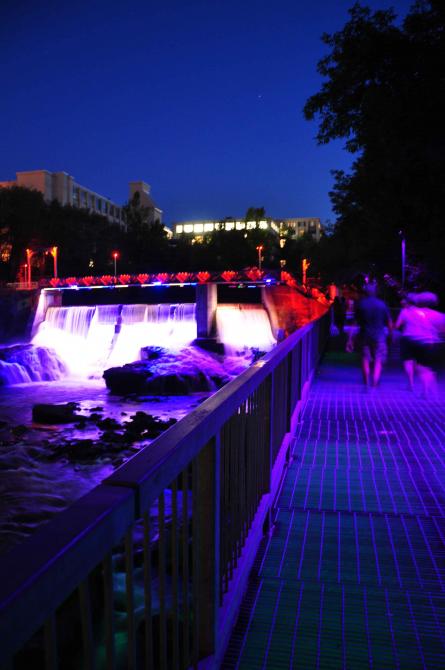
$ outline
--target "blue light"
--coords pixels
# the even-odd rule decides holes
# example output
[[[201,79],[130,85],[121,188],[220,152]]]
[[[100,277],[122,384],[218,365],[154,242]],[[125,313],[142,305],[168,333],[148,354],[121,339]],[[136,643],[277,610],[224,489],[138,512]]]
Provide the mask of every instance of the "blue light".
[[[162,282],[158,281],[154,282],[153,281],[153,286],[162,286]]]

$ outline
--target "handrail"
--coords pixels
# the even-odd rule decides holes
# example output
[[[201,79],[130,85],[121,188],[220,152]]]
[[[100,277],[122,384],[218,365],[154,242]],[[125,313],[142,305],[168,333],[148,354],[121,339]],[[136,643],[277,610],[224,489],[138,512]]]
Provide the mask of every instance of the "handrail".
[[[106,646],[106,668],[120,667],[115,658],[113,600],[114,596],[112,551],[122,544],[126,588],[126,653],[130,667],[138,667],[140,661],[133,596],[135,590],[133,552],[135,545],[143,554],[144,575],[145,667],[150,667],[154,657],[161,668],[176,667],[186,668],[209,655],[217,668],[251,567],[286,460],[290,426],[305,393],[328,334],[330,318],[328,314],[297,331],[142,450],[96,488],[0,559],[0,573],[9,577],[0,581],[0,666],[11,658],[42,625],[45,632],[40,645],[52,667],[63,667],[64,641],[58,641],[54,626],[56,611],[74,607],[70,594],[77,591],[82,625],[78,633],[82,637],[84,667],[94,667],[97,645]],[[159,650],[153,642],[153,603],[151,577],[152,564],[158,575],[159,620]],[[91,586],[98,569],[103,583],[103,605],[97,605],[97,585]],[[156,504],[157,550],[153,551],[152,505]],[[104,618],[105,629],[99,633],[93,625],[94,617]],[[167,516],[165,490],[169,490],[170,508]],[[136,538],[143,528],[143,546]],[[93,615],[90,599],[98,609]],[[57,650],[62,655],[57,666]]]
[[[148,448],[137,453],[104,481],[109,484],[138,488],[139,498],[139,510],[147,507],[159,494],[184,468],[199,452],[203,446],[231,416],[234,410],[273,370],[311,329],[312,324],[307,324],[280,343],[269,353],[248,368],[162,434]]]

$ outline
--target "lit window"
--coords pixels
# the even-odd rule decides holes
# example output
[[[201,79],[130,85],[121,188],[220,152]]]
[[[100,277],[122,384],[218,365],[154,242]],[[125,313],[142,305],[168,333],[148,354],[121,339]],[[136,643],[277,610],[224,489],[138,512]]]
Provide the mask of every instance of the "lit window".
[[[248,221],[246,225],[247,225],[247,229],[255,229],[256,227],[256,222],[254,221]]]
[[[263,230],[267,229],[268,228],[267,221],[260,221],[259,224],[259,228]]]
[[[179,234],[183,233],[183,226],[182,224],[178,224],[177,226],[176,224],[176,233]]]
[[[204,224],[204,231],[206,232],[210,232],[214,230],[214,224],[212,223],[208,223]]]
[[[236,224],[236,228],[237,230],[241,230],[245,229],[246,225],[244,222],[237,221]]]
[[[220,230],[221,228],[221,224],[220,222],[216,222],[214,225],[214,229],[216,230]]]
[[[226,222],[225,225],[225,230],[227,231],[234,230],[235,226],[235,223],[233,222]]]
[[[277,232],[279,231],[279,229],[276,223],[275,222],[271,222],[271,229],[272,229]]]
[[[195,233],[202,233],[204,229],[204,228],[203,224],[194,224],[194,225],[193,229]]]
[[[9,262],[11,257],[12,245],[8,244],[9,243],[4,243],[0,248],[0,260],[5,263]]]
[[[193,224],[188,224],[184,225],[184,232],[187,233],[193,233]]]

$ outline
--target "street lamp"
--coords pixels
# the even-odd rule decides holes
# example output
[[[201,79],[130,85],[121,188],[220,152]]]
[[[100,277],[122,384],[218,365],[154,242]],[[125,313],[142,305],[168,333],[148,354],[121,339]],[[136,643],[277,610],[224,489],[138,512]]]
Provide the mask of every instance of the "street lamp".
[[[115,251],[114,251],[112,255],[114,260],[114,276],[116,280],[117,272],[117,259],[119,255],[119,253]]]
[[[307,271],[310,265],[310,261],[307,260],[309,259],[303,258],[302,261],[302,280],[303,288],[306,289],[307,277]]]
[[[262,262],[262,252],[264,248],[264,246],[263,245],[259,245],[255,248],[258,252],[258,267],[261,272]]]
[[[53,272],[54,278],[58,278],[58,265],[57,261],[58,257],[58,247],[56,246],[52,246],[49,251],[53,258]]]

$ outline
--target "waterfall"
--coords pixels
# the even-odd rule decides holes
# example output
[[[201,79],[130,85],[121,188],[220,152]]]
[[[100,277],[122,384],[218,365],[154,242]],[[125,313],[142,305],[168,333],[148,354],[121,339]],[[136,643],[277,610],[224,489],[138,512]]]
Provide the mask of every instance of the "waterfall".
[[[277,343],[272,333],[268,313],[261,305],[237,304],[229,305],[218,305],[216,314],[218,338],[224,344],[226,355],[233,356],[245,353],[247,349],[255,348],[267,352]]]
[[[100,378],[106,368],[121,366],[140,359],[142,347],[158,346],[175,352],[189,345],[197,337],[196,304],[148,304],[48,307],[45,317],[37,326],[37,330],[30,344],[0,349],[0,385],[7,385],[60,379],[65,376],[83,379],[94,377]],[[275,344],[267,312],[259,305],[236,305],[220,305],[217,309],[217,324],[219,340],[224,343],[227,356],[247,354],[253,348],[268,352]]]
[[[54,350],[67,367],[71,376],[80,377],[101,376],[104,368],[118,366],[140,359],[140,351],[143,346],[160,346],[170,349],[179,349],[191,343],[196,336],[195,304],[159,304],[155,305],[137,304],[135,305],[113,305],[86,307],[48,307],[45,320],[41,323],[32,341],[34,345],[50,348]]]
[[[54,351],[42,347],[38,347],[28,344],[24,345],[16,345],[0,350],[0,386],[7,386],[22,383],[45,381],[53,381],[62,378],[66,373],[65,367]]]

